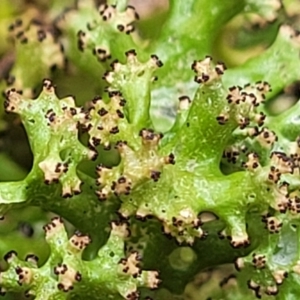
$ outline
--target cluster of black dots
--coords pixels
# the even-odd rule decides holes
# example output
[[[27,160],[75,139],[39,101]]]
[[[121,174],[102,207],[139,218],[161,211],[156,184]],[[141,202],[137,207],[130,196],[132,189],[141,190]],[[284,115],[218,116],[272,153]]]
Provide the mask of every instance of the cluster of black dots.
[[[6,112],[14,112],[17,110],[19,101],[20,101],[19,96],[22,95],[22,91],[18,91],[14,88],[11,88],[4,93],[5,97],[4,106]]]
[[[247,285],[248,283],[248,288],[254,291],[255,295],[258,299],[262,298],[263,291],[266,295],[273,296],[277,295],[279,293],[279,289],[278,286],[280,286],[288,276],[288,272],[284,270],[277,270],[272,273],[273,279],[275,282],[275,284],[267,286],[267,287],[262,286],[253,280],[252,279],[248,280]],[[264,260],[264,257],[259,260]]]
[[[269,129],[264,127],[256,134],[254,135],[256,138],[256,139],[263,147],[270,148],[272,147],[274,143],[278,141],[278,138],[275,132],[270,130]]]
[[[289,197],[287,205],[287,207],[292,214],[296,214],[300,213],[300,200],[299,196],[295,195],[294,197]]]
[[[134,291],[130,292],[127,296],[126,294],[126,300],[139,300],[140,298],[140,292],[138,291]]]
[[[156,132],[152,129],[148,129],[144,128],[140,130],[139,135],[142,139],[142,143],[146,145],[150,145],[157,146],[160,140],[162,139],[163,135],[162,133],[154,133]]]
[[[229,235],[223,230],[223,231],[218,232],[218,236],[220,239],[224,239],[226,238],[230,241],[230,245],[234,248],[245,248],[249,246],[250,244],[249,236],[248,238],[247,236],[236,239]],[[236,263],[236,268],[239,269],[239,268]]]
[[[17,19],[13,23],[9,25],[8,29],[11,34],[11,38],[21,43],[21,44],[25,44],[33,42],[37,40],[37,41],[41,43],[50,37],[57,46],[57,51],[63,55],[64,51],[63,45],[55,39],[54,32],[55,31],[53,28],[45,26],[41,21],[37,19],[33,19],[29,22],[23,22],[22,19]],[[14,75],[8,74],[5,79],[8,87],[14,84],[16,79]],[[59,62],[55,61],[50,67],[50,70],[53,71],[58,67],[56,66],[64,61]]]
[[[172,217],[171,222],[165,220],[162,228],[164,235],[171,240],[174,236],[176,238],[176,242],[179,246],[183,243],[186,243],[192,246],[196,237],[202,239],[200,240],[205,240],[209,234],[201,228],[202,222],[199,216],[194,218],[190,217],[186,217],[182,216],[176,217]]]
[[[123,112],[123,108],[126,104],[126,100],[122,96],[122,94],[118,91],[110,91],[109,94],[110,100],[110,104],[106,105],[100,97],[95,97],[92,101],[92,105],[89,109],[85,116],[85,122],[83,125],[83,131],[90,133],[89,148],[94,151],[96,147],[102,143],[104,144],[105,150],[110,150],[111,147],[108,141],[102,141],[99,135],[99,131],[101,131],[103,136],[108,136],[111,134],[115,135],[119,133],[118,120],[122,119],[125,117]]]
[[[50,233],[57,228],[57,227],[62,225],[63,223],[63,221],[61,217],[55,217],[51,219],[51,222],[43,226],[43,228],[46,234],[49,234]]]
[[[127,34],[133,33],[135,29],[133,23],[134,21],[139,20],[139,16],[134,7],[130,5],[128,5],[125,12],[128,16],[131,16],[132,21],[129,23],[125,24],[119,24],[118,23],[117,28],[120,32],[124,32]],[[116,5],[112,5],[102,4],[99,8],[99,13],[102,18],[103,22],[109,21],[116,13]]]
[[[18,277],[18,283],[20,286],[24,284],[29,284],[31,280],[32,276],[32,270],[26,267],[22,267],[18,266],[15,269],[15,271]]]
[[[112,181],[110,187],[110,191],[107,188],[103,188],[95,192],[100,200],[106,200],[108,196],[109,192],[111,191],[115,196],[126,195],[128,196],[133,188],[131,179],[126,176],[125,174],[121,174],[118,179]],[[149,151],[156,148],[159,142],[163,136],[161,133],[157,133],[153,130],[144,128],[140,130],[139,135],[141,138],[143,147]],[[106,182],[107,175],[113,173],[112,168],[100,164],[96,167],[96,171],[98,175],[96,182],[97,186],[103,186]],[[129,147],[126,141],[119,141],[115,143],[115,147],[121,155],[126,152],[126,148]],[[161,173],[159,170],[149,169],[149,176],[155,183],[159,180]],[[164,158],[164,164],[175,164],[175,157],[173,153],[171,153]]]
[[[268,179],[273,182],[276,183],[279,181],[282,174],[286,174],[288,173],[293,174],[294,170],[294,161],[283,152],[282,152],[275,151],[271,153],[271,161],[272,165],[270,168],[269,176]]]
[[[299,167],[300,165],[300,136],[298,136],[295,142],[295,149],[292,150],[290,154],[291,159],[293,159],[295,167]]]
[[[236,164],[242,154],[246,154],[248,149],[247,148],[245,145],[240,145],[242,146],[231,146],[226,148],[223,152],[222,158],[227,160],[226,161],[229,163]]]
[[[128,258],[123,258],[119,261],[119,265],[123,266],[122,267],[122,270],[124,273],[132,275],[135,279],[136,278],[140,275],[142,271],[139,265],[141,258],[138,252],[132,252],[129,256]]]
[[[24,44],[28,43],[28,38],[26,35],[26,34],[23,22],[21,19],[17,19],[16,21],[9,25],[8,30],[13,33],[14,37],[21,43]],[[34,19],[29,23],[29,27],[30,26],[34,25],[39,27],[39,28],[36,33],[37,35],[37,40],[40,42],[44,41],[46,39],[48,32],[47,34],[46,30],[42,29],[41,22],[35,19]]]
[[[75,248],[81,251],[85,249],[91,242],[91,238],[87,235],[85,235],[78,231],[76,231],[72,237],[71,236],[70,242]]]
[[[110,189],[115,196],[120,196],[121,194],[128,195],[130,194],[132,186],[132,183],[130,179],[123,175],[121,175],[115,182],[114,179],[111,183]],[[96,185],[100,185],[100,186],[105,184],[106,173],[111,172],[112,168],[104,166],[101,164],[97,165],[96,170],[98,177],[96,181]],[[96,191],[96,195],[98,196],[99,200],[103,201],[107,199],[108,195],[108,191],[107,190],[102,188],[101,190]],[[118,147],[122,147],[125,145],[124,142],[119,141],[116,146]]]
[[[271,234],[275,233],[279,233],[282,227],[283,223],[277,218],[273,216],[265,215],[262,217],[262,221],[266,224],[266,228]]]
[[[58,183],[60,178],[61,174],[66,173],[68,170],[68,164],[66,163],[62,163],[60,162],[56,164],[54,170],[55,174],[50,174],[52,175],[51,178],[47,176],[44,181],[45,184],[50,185],[52,183]]]
[[[82,279],[82,275],[77,271],[74,272],[74,270],[69,268],[68,267],[66,264],[61,263],[54,267],[54,274],[59,276],[60,275],[63,280],[57,284],[57,288],[62,291],[64,292],[68,292],[74,289],[74,287],[72,283],[70,282],[80,282]],[[62,282],[66,281],[65,284]],[[64,281],[64,277],[66,277],[65,279]]]
[[[123,22],[116,25],[116,29],[120,32],[130,35],[135,29],[133,23],[140,18],[139,17],[133,6],[128,6],[123,14],[127,15],[127,19],[131,21],[127,22]],[[116,17],[118,13],[115,5],[102,4],[99,8],[99,13],[101,17],[104,22],[108,22]],[[107,60],[111,59],[111,55],[110,50],[101,46],[95,46],[93,49],[93,54],[97,57],[99,61],[103,62]],[[80,29],[77,34],[78,42],[77,42],[79,51],[83,51],[85,49],[88,41],[87,33]],[[92,23],[94,24],[88,23],[87,26],[88,31],[92,30],[97,26],[97,22]]]
[[[265,268],[266,264],[266,259],[265,255],[253,253],[252,256],[252,262],[253,266],[257,269],[261,269]]]
[[[108,71],[105,72],[102,78],[108,82],[111,83],[113,74],[119,72],[120,66],[121,65],[119,61],[117,59],[110,63],[110,66],[112,70]],[[136,49],[131,49],[125,52],[125,54],[128,62],[137,63],[137,58],[136,60],[137,54],[135,50]],[[152,62],[157,68],[161,68],[163,66],[163,62],[161,61],[157,55],[153,54],[150,57]],[[158,79],[157,76],[155,76],[151,78],[152,82],[157,80]]]
[[[254,108],[258,106],[263,102],[265,98],[265,94],[271,90],[268,83],[259,81],[253,87],[249,84],[245,85],[243,88],[239,86],[234,86],[229,88],[229,92],[226,98],[229,105],[233,105],[238,106],[243,104],[243,106],[247,106],[248,108],[246,113],[241,113],[242,109],[238,111],[236,118],[238,124],[240,129],[244,129],[250,125],[252,120],[257,126],[250,127],[247,131],[249,136],[257,136],[261,134],[262,130],[258,130],[264,123],[266,117],[264,113],[255,113]],[[229,113],[225,112],[227,113],[222,113],[216,117],[217,122],[221,125],[225,125],[230,117]]]
[[[270,284],[270,281],[268,286],[262,285],[250,278],[247,282],[248,288],[254,291],[255,296],[259,299],[262,298],[262,294],[264,293],[267,295],[273,296],[278,294],[279,290],[278,286],[282,284],[284,281],[284,279],[288,277],[288,272],[284,270],[280,269],[271,272],[272,279],[270,278],[274,283],[275,284]],[[252,259],[251,263],[254,268],[259,270],[267,268],[267,260],[265,255],[261,254],[257,254],[253,253],[252,255]],[[243,258],[238,258],[235,262],[235,266],[237,270],[237,271],[241,271],[241,269],[245,267],[244,261]]]
[[[14,269],[16,274],[18,278],[17,283],[21,286],[24,284],[28,285],[31,282],[33,274],[31,269],[27,267],[16,266]],[[25,259],[25,261],[30,263],[33,267],[37,267],[38,265],[38,257],[32,254],[28,254]],[[17,252],[13,250],[11,251],[10,251],[4,256],[4,260],[9,264],[17,257]],[[4,287],[0,287],[0,296],[5,296],[6,294],[6,290]],[[28,295],[29,297],[29,291],[26,291],[24,296]]]
[[[211,67],[212,57],[208,56],[205,56],[207,57],[203,60],[198,61],[194,61],[191,66],[191,69],[197,74],[194,78],[194,81],[200,84],[208,83],[216,78],[218,78],[222,75],[223,75],[226,69],[226,68],[225,64],[221,62],[217,63],[215,67],[213,68]]]
[[[249,161],[242,163],[242,166],[251,171],[252,171],[260,167],[259,158],[258,154],[254,152],[250,152],[247,157]]]

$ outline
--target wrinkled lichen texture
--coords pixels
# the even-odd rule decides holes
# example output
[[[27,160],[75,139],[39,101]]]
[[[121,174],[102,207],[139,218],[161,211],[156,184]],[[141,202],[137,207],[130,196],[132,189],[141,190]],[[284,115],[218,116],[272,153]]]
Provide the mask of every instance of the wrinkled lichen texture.
[[[269,47],[243,64],[230,69],[213,59],[215,40],[223,26],[233,17],[248,13],[263,26],[285,16],[284,6],[277,0],[211,1],[171,1],[165,22],[155,40],[145,41],[137,30],[139,17],[135,9],[125,1],[118,0],[97,7],[93,1],[80,1],[73,7],[57,15],[61,4],[55,2],[47,21],[53,30],[47,30],[46,23],[14,21],[9,32],[15,44],[15,62],[2,86],[5,95],[4,110],[16,114],[25,128],[34,158],[32,169],[23,181],[0,183],[0,216],[13,209],[33,205],[60,215],[44,227],[51,256],[40,266],[35,255],[28,255],[24,262],[14,251],[5,255],[9,269],[0,273],[1,293],[21,292],[38,299],[164,299],[159,290],[167,289],[174,294],[182,293],[186,284],[203,268],[234,262],[238,273],[232,277],[237,281],[222,291],[222,298],[235,299],[241,295],[260,298],[278,295],[278,299],[296,299],[300,281],[299,226],[300,199],[299,184],[300,139],[299,132],[299,103],[275,117],[269,114],[264,103],[300,78],[300,38],[292,26],[283,24],[278,27],[277,36]],[[77,103],[73,96],[60,96],[59,90],[61,73],[51,76],[50,67],[65,68],[67,60],[69,78],[90,78],[93,83],[80,83],[79,88],[101,92],[92,99],[80,99]],[[96,160],[101,161],[94,165],[95,179],[79,170],[83,161]],[[69,239],[61,218],[65,218],[80,230]],[[117,164],[107,164],[101,156],[105,151],[118,157]],[[204,223],[203,212],[214,214],[215,220]],[[81,258],[85,249],[92,249],[89,261]],[[32,90],[42,82],[42,91],[36,98]],[[164,117],[161,112],[167,107],[170,111]],[[177,98],[176,113],[174,117],[174,103]]]

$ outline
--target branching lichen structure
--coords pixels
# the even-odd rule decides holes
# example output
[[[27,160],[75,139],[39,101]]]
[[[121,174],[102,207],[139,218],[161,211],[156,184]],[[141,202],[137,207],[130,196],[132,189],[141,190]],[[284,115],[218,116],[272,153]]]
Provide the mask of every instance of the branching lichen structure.
[[[0,182],[0,200],[1,228],[0,253],[7,252],[0,267],[0,293],[8,299],[20,299],[22,293],[34,299],[149,299],[182,299],[185,287],[201,271],[224,264],[234,264],[236,271],[221,282],[220,288],[199,295],[194,299],[252,299],[256,298],[298,299],[300,284],[299,219],[300,207],[300,111],[298,99],[290,100],[300,78],[300,38],[298,32],[300,10],[296,0],[257,0],[229,1],[205,0],[169,1],[168,10],[147,19],[140,18],[137,10],[126,0],[92,1],[54,1],[38,1],[10,10],[10,1],[4,1],[7,31],[0,32],[8,41],[1,53],[1,88],[3,92],[0,129],[5,133],[13,126],[23,126],[33,157],[32,166],[23,179],[9,178]],[[34,253],[33,239],[43,240],[42,235],[21,240],[14,230],[6,230],[14,211],[20,212],[13,217],[21,221],[26,211],[30,223],[37,223],[37,218],[29,213],[36,206],[42,211],[46,244],[36,251],[43,257],[41,261]],[[230,56],[230,47],[234,53],[246,54],[251,57],[243,63]],[[225,46],[223,37],[231,30],[235,30]],[[12,158],[6,156],[0,160],[4,167]],[[283,106],[276,113],[271,107],[276,105]],[[14,57],[6,64],[9,51]]]

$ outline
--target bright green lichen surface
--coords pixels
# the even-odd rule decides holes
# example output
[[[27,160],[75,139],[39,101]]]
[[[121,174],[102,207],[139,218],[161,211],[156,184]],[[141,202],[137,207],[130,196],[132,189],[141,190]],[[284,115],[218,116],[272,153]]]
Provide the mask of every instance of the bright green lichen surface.
[[[300,208],[300,110],[298,101],[300,73],[299,3],[295,0],[219,0],[162,1],[143,10],[141,1],[112,0],[108,1],[4,1],[0,2],[0,37],[6,43],[0,44],[0,83],[2,107],[0,111],[0,255],[0,294],[7,299],[21,299],[25,296],[39,300],[78,299],[148,299],[161,300],[184,299],[298,299],[300,284],[299,218]]]

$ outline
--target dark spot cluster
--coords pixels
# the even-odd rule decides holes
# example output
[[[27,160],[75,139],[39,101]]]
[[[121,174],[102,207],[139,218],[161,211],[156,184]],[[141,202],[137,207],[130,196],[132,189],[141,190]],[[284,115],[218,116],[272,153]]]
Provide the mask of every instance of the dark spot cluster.
[[[262,269],[265,268],[266,264],[266,259],[265,255],[253,253],[252,258],[252,263],[254,267],[258,269]]]
[[[70,191],[66,191],[62,193],[62,197],[65,198],[70,198],[74,195],[79,195],[81,193],[81,189],[80,187],[83,183],[84,182],[80,182],[80,184],[78,188],[74,189],[73,188],[73,192],[70,188]]]
[[[54,171],[57,175],[58,176],[54,176],[50,179],[46,179],[44,180],[45,184],[50,185],[52,183],[57,183],[59,182],[59,178],[62,173],[67,173],[68,169],[68,165],[67,163],[63,163],[59,162],[60,163],[57,163],[54,169]]]
[[[154,182],[157,182],[159,180],[161,173],[160,171],[155,171],[153,170],[150,172],[151,176],[150,174],[151,180],[152,178]]]
[[[44,226],[43,227],[44,231],[47,233],[51,232],[54,229],[59,225],[63,224],[63,222],[62,218],[58,217],[53,217],[55,218],[52,218],[51,222],[48,224]]]
[[[194,79],[195,82],[200,84],[203,83],[208,82],[210,78],[209,75],[205,74],[206,73],[201,73],[201,75],[195,76]]]
[[[266,116],[263,112],[259,112],[261,113],[256,114],[254,118],[254,119],[258,126],[262,126],[263,125],[266,118]]]
[[[4,107],[7,113],[8,112],[12,112],[16,111],[18,104],[21,101],[20,96],[21,94],[22,96],[22,91],[18,91],[14,88],[11,88],[5,92],[5,96]]]
[[[288,200],[287,207],[291,212],[295,214],[300,213],[300,199],[297,195],[293,197],[290,197]]]
[[[140,293],[137,291],[133,291],[126,295],[126,300],[136,300],[140,299]]]
[[[246,93],[244,92],[243,91],[242,87],[238,86],[234,86],[229,88],[229,92],[226,98],[228,102],[228,104],[240,104],[240,103],[245,101],[246,99]],[[251,97],[255,97],[254,94],[252,94],[253,96]]]
[[[233,248],[245,248],[249,246],[250,245],[250,241],[249,238],[242,239],[240,240],[235,240],[231,238],[233,237],[229,237],[230,243]]]
[[[266,224],[266,229],[268,229],[271,234],[278,233],[279,233],[282,227],[283,223],[275,217],[269,216],[271,217],[266,217],[262,219]]]
[[[42,23],[35,19],[34,19],[29,23],[27,27],[24,27],[24,25],[21,19],[17,19],[14,23],[9,26],[9,28],[8,28],[10,32],[13,32],[15,38],[20,41],[20,43],[24,44],[28,43],[29,39],[26,35],[26,30],[33,26],[36,28],[36,35],[37,41],[42,42],[47,38],[47,34],[50,33],[51,35],[51,32],[44,29]]]
[[[158,145],[159,142],[163,136],[163,134],[161,133],[155,133],[153,129],[147,129],[145,128],[141,130],[140,129],[139,136],[142,137],[143,144],[154,145]]]
[[[76,231],[74,235],[71,237],[70,241],[76,249],[82,250],[86,248],[91,242],[91,238],[87,235],[85,235],[78,231]]]
[[[15,269],[15,271],[18,276],[18,281],[17,281],[20,286],[24,284],[22,283],[28,283],[29,280],[30,282],[32,271],[28,268],[24,267],[22,268],[19,266],[18,265]]]
[[[240,129],[245,129],[250,123],[250,118],[248,117],[242,117],[242,116],[238,118],[238,124]]]
[[[239,149],[236,147],[228,147],[230,148],[225,149],[223,153],[222,157],[227,160],[228,163],[231,163],[236,164],[241,153]],[[246,152],[246,149],[242,149],[241,151],[245,150]]]
[[[54,86],[51,80],[49,79],[44,79],[43,82],[43,90],[47,91],[48,92],[54,92]]]
[[[134,21],[139,19],[139,17],[133,6],[127,6],[125,13],[127,16],[128,21],[127,22],[123,21],[122,23],[117,24],[117,30],[124,33],[129,34],[133,32],[134,32],[135,28],[133,24]],[[116,6],[114,5],[101,4],[99,8],[99,13],[102,18],[103,21],[106,22],[110,21],[113,18],[118,18],[116,8]]]
[[[262,128],[262,129],[257,136],[257,139],[263,146],[270,147],[277,141],[278,141],[278,138],[274,131],[272,131],[266,128]]]
[[[242,105],[238,111],[237,117],[235,117],[240,129],[244,129],[249,126],[252,121],[259,127],[263,125],[266,117],[264,113],[255,113],[254,108],[260,105],[264,101],[265,97],[265,93],[269,91],[270,89],[262,83],[256,83],[256,85],[252,86],[250,84],[246,84],[243,88],[240,86],[233,86],[229,88],[228,94],[226,98],[229,105]],[[219,115],[216,119],[220,125],[225,125],[228,121],[230,117],[228,112],[224,113],[224,112]],[[249,128],[249,136],[255,136],[260,133],[257,127]]]
[[[172,224],[173,230],[175,230],[177,235],[179,236],[183,236],[187,235],[190,229],[196,229],[196,230],[200,228],[202,224],[200,218],[196,218],[188,222],[181,217],[172,217]],[[208,233],[203,231],[201,237],[201,239],[205,239],[207,237]],[[189,244],[192,244],[192,242],[189,242]]]
[[[256,89],[264,94],[268,92],[271,92],[272,91],[271,87],[269,83],[265,81],[257,81],[255,85]]]
[[[9,25],[8,30],[13,33],[15,38],[21,42],[19,43],[26,44],[28,41],[28,39],[25,34],[24,30],[23,21],[20,19],[16,19],[15,22]]]
[[[245,237],[233,238],[232,236],[228,235],[223,231],[222,231],[218,233],[219,238],[222,239],[226,238],[230,241],[230,245],[234,248],[236,249],[239,248],[245,248],[249,246],[250,245],[250,241],[248,237],[246,235]],[[234,263],[238,271],[241,267],[238,266],[239,262],[239,260],[238,260]]]
[[[109,192],[111,192],[117,197],[123,194],[124,195],[129,195],[131,191],[132,187],[132,183],[130,179],[123,174],[116,180],[111,181],[110,190],[106,189],[108,188],[103,188],[98,191],[96,191],[97,197],[98,195],[99,200],[106,200]],[[111,168],[110,167],[106,167],[101,164],[96,167],[96,170],[98,177],[96,181],[96,184],[102,186],[100,185],[105,185],[105,180],[107,176],[106,175],[111,172]],[[119,141],[116,146],[119,147],[123,147],[127,144],[125,144],[121,141]]]
[[[263,292],[267,295],[274,296],[278,294],[279,290],[278,286],[282,284],[284,280],[288,277],[288,273],[284,270],[280,269],[273,272],[272,273],[272,281],[276,281],[275,282],[274,284],[269,284],[272,282],[268,281],[268,286],[262,285],[252,279],[248,280],[247,284],[249,288],[255,292],[255,296],[260,299],[262,296]],[[265,259],[261,258],[260,261]]]
[[[132,188],[132,184],[130,180],[128,179],[123,175],[124,176],[119,177],[117,181],[113,181],[111,185],[111,191],[115,194],[113,195],[120,196],[121,194],[128,195],[129,195]]]
[[[242,166],[251,171],[252,171],[260,167],[259,158],[258,154],[254,152],[250,152],[248,155],[248,161],[243,163],[242,162]]]
[[[105,166],[102,164],[98,164],[96,167],[96,171],[98,174],[99,178],[97,180],[96,184],[99,185],[103,184],[103,182],[101,182],[102,173],[105,172],[110,171],[108,170],[112,170],[112,168],[107,166]]]
[[[22,27],[23,23],[22,19],[16,19],[13,23],[9,25],[8,29],[9,31],[13,31],[21,27]]]
[[[271,165],[270,170],[268,174],[268,180],[276,184],[280,179],[282,174],[279,169],[274,166],[272,166]]]
[[[110,100],[109,104],[104,103],[100,97],[96,97],[92,102],[92,106],[89,108],[88,112],[85,117],[86,122],[83,126],[84,132],[90,132],[89,146],[92,151],[96,147],[101,143],[103,143],[106,150],[112,149],[108,140],[110,134],[118,134],[120,129],[118,125],[119,119],[125,118],[122,107],[126,104],[126,100],[122,98],[122,94],[118,91],[110,91],[109,94]],[[92,129],[96,129],[103,132],[102,133],[96,132]],[[93,131],[91,134],[91,129]]]
[[[119,261],[119,265],[123,266],[122,267],[122,270],[123,272],[131,275],[135,278],[137,278],[142,272],[141,268],[139,266],[141,259],[140,254],[139,256],[138,252],[135,251],[131,253],[128,258],[123,258]]]
[[[65,274],[68,269],[67,265],[65,264],[60,264],[54,268],[54,274],[59,275],[61,275]]]
[[[271,155],[271,163],[273,163],[276,167],[277,170],[282,174],[288,173],[293,174],[295,165],[294,164],[294,160],[290,157],[289,157],[283,152],[274,151]]]
[[[200,84],[204,83],[208,83],[210,81],[220,78],[224,73],[226,69],[226,67],[224,63],[218,62],[214,68],[212,65],[212,57],[208,56],[203,60],[201,61],[194,61],[191,66],[191,69],[197,74],[194,78],[194,81]]]
[[[65,264],[61,264],[63,263],[59,264],[54,268],[54,274],[61,276],[62,281],[57,284],[57,288],[62,291],[67,292],[74,289],[73,283],[76,281],[79,282],[82,280],[82,275],[77,270],[77,272],[72,269],[68,268],[69,267]]]
[[[161,66],[162,68],[163,64],[161,60],[159,60],[158,56],[154,54],[152,56],[151,54],[151,59],[155,62],[156,66],[160,68]]]

